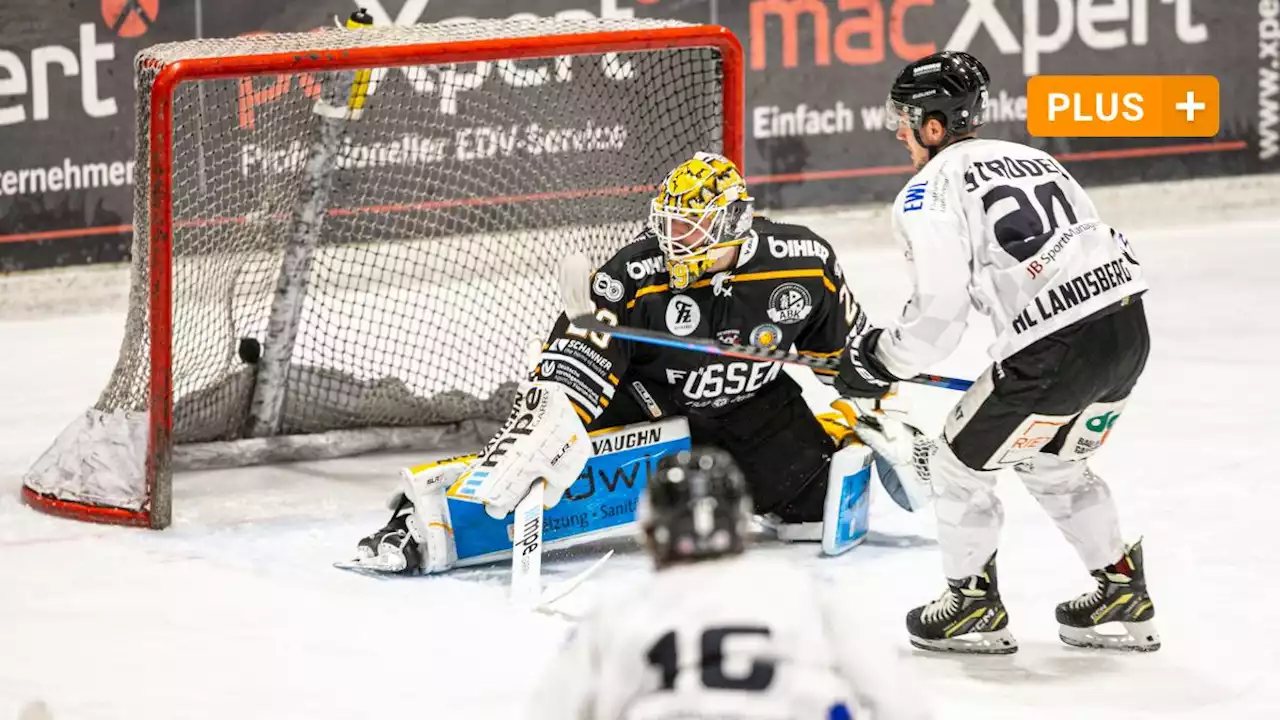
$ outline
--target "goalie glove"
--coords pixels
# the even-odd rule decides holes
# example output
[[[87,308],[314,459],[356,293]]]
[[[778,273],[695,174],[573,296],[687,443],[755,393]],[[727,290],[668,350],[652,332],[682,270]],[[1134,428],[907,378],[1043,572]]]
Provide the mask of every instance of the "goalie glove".
[[[929,460],[936,446],[915,427],[883,411],[878,401],[862,399],[840,398],[832,403],[832,407],[843,415],[859,439],[873,451],[876,469],[882,484],[894,502],[907,511],[915,511],[928,503],[933,495],[929,472]]]
[[[588,433],[561,385],[551,382],[526,382],[521,384],[511,415],[478,458],[458,480],[449,493],[455,497],[483,502],[490,517],[502,518],[511,512],[538,479],[546,480],[545,507],[556,505],[566,489],[576,480],[592,453]]]

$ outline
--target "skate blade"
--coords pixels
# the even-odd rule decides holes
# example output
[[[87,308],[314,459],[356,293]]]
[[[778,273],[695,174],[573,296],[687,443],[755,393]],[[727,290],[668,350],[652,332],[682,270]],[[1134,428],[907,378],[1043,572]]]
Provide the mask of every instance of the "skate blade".
[[[369,575],[382,576],[403,574],[405,565],[403,556],[397,557],[393,555],[380,555],[366,558],[359,557],[344,561],[339,561],[332,563],[335,568]]]
[[[1017,642],[1007,628],[995,631],[971,633],[944,639],[928,639],[910,635],[910,642],[916,648],[928,651],[963,654],[997,655],[1012,654],[1018,650]]]
[[[1090,628],[1076,628],[1060,624],[1059,638],[1066,644],[1075,647],[1095,649],[1105,649],[1138,652],[1152,652],[1161,648],[1161,641],[1153,621],[1131,622],[1114,621]]]

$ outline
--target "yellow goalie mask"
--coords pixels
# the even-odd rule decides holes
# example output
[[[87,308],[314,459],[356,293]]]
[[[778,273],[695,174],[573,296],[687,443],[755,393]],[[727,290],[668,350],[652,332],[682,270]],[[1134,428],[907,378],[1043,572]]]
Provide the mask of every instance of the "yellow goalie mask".
[[[732,161],[718,154],[700,152],[667,175],[651,205],[649,224],[665,254],[672,289],[685,290],[700,277],[721,257],[743,242],[751,227],[753,198],[748,195],[745,181]]]

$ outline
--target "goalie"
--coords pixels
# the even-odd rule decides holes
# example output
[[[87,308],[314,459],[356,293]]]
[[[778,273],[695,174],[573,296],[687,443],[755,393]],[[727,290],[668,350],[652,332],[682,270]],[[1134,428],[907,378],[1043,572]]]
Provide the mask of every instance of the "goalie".
[[[554,507],[591,457],[590,431],[683,416],[687,421],[691,443],[721,446],[738,458],[758,512],[773,519],[783,540],[823,540],[823,522],[833,458],[840,452],[868,452],[849,443],[849,428],[830,416],[814,417],[797,384],[776,362],[733,359],[631,342],[576,328],[563,313],[551,332],[529,382],[523,385],[508,421],[477,458],[442,462],[411,476],[387,526],[360,541],[357,560],[373,569],[391,572],[443,572],[457,561],[446,496],[483,503],[490,517],[506,517],[540,477],[546,481],[545,505]],[[777,223],[753,213],[753,201],[735,164],[720,155],[700,152],[667,175],[651,205],[647,228],[590,276],[592,297],[600,322],[771,348],[795,346],[799,352],[823,358],[841,355],[852,326],[864,322],[829,243],[804,226]],[[836,373],[815,371],[829,385]]]

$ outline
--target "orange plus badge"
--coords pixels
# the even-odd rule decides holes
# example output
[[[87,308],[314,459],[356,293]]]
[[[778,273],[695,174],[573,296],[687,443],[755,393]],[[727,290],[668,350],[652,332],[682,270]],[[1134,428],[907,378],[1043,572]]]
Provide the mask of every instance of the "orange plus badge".
[[[1042,75],[1029,79],[1027,91],[1027,126],[1029,134],[1038,137],[1213,137],[1219,128],[1219,84],[1216,77],[1201,75],[1105,76],[1070,76]]]

